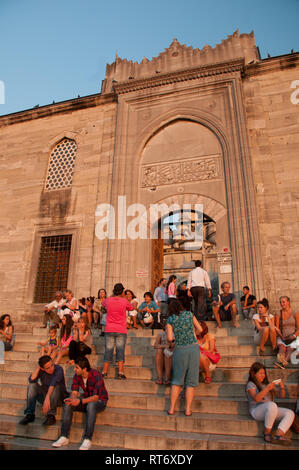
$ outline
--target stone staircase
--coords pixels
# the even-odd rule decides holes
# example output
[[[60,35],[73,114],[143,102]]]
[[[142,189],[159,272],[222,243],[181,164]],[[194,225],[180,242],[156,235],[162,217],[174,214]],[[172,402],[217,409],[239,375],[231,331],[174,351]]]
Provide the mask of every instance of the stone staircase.
[[[248,322],[243,321],[239,329],[225,328],[216,330],[214,322],[208,322],[209,330],[215,334],[216,346],[222,357],[213,376],[213,382],[209,384],[200,383],[196,389],[193,405],[193,413],[191,417],[184,417],[184,398],[179,401],[176,416],[168,416],[166,412],[168,408],[170,387],[155,384],[156,377],[153,344],[158,331],[136,330],[129,330],[126,351],[126,382],[114,379],[116,372],[115,365],[110,366],[109,375],[105,382],[109,395],[109,401],[106,410],[98,415],[93,440],[93,449],[176,450],[250,450],[277,449],[282,447],[265,443],[262,437],[263,425],[250,418],[245,392],[245,386],[250,365],[257,360],[266,364],[270,380],[281,377],[286,383],[286,399],[277,401],[277,403],[293,409],[296,398],[296,391],[298,379],[298,367],[290,366],[285,370],[273,369],[273,358],[270,354],[270,348],[266,349],[267,355],[262,358],[257,355],[256,347],[252,343],[252,325]],[[43,418],[41,407],[37,405],[35,422],[25,426],[19,425],[25,406],[26,392],[29,374],[35,369],[39,355],[37,342],[45,338],[47,332],[39,327],[39,322],[29,323],[21,321],[15,324],[16,341],[13,352],[5,352],[5,364],[0,366],[0,444],[5,449],[31,449],[48,450],[60,434],[62,408],[58,409],[56,425],[48,427],[41,426]],[[99,336],[99,330],[93,330],[93,353],[89,357],[92,367],[101,368],[103,363],[104,347],[104,338]],[[75,412],[70,438],[71,444],[62,450],[77,449],[82,438],[84,414]],[[65,361],[61,364],[64,368],[69,391],[74,371]],[[292,432],[292,449],[299,449],[299,436]]]

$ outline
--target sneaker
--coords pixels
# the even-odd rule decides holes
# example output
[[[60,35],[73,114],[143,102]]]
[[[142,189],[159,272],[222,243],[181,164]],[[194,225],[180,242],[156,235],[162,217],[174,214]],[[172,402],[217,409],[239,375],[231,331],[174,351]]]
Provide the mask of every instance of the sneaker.
[[[19,424],[24,425],[26,425],[34,421],[35,419],[35,415],[33,414],[26,414],[24,418],[19,422]]]
[[[57,441],[52,444],[52,447],[58,448],[64,446],[68,445],[69,443],[69,439],[64,436],[61,436]]]
[[[90,440],[88,439],[84,439],[80,447],[79,446],[79,450],[89,450],[91,448],[92,444]]]
[[[48,415],[45,420],[42,424],[48,426],[54,425],[56,423],[56,419],[54,415]]]

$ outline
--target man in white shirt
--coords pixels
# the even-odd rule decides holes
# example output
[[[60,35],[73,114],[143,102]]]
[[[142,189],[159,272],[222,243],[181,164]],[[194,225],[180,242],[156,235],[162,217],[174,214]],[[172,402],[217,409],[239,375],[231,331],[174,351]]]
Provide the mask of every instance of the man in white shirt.
[[[198,321],[200,321],[204,309],[205,293],[205,286],[209,291],[209,297],[211,298],[212,295],[211,290],[211,286],[210,279],[208,274],[205,270],[201,268],[201,261],[196,259],[195,264],[195,268],[189,273],[187,287],[188,291],[188,295],[193,297],[195,305],[194,308],[194,314]]]
[[[166,278],[162,278],[159,283],[159,286],[155,289],[154,296],[154,300],[159,307],[160,309],[161,315],[165,320],[167,317],[168,309],[167,300],[167,296],[168,298],[166,291],[167,280]]]
[[[48,304],[44,306],[44,315],[42,328],[46,328],[47,327],[47,323],[51,318],[55,323],[59,324],[61,320],[59,313],[62,306],[65,305],[66,301],[63,297],[63,296],[62,292],[58,291],[55,295],[55,300]]]

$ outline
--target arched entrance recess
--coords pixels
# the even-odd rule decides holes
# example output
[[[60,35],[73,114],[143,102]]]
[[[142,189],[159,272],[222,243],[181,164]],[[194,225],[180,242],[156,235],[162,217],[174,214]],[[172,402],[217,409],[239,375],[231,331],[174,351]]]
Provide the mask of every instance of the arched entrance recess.
[[[223,278],[217,256],[217,242],[221,243],[223,232],[223,228],[226,224],[226,210],[219,202],[198,194],[177,194],[158,202],[159,208],[161,208],[160,215],[151,225],[151,233],[153,237],[158,233],[158,238],[152,238],[151,261],[151,289],[155,288],[162,277],[167,277],[171,274],[176,274],[181,281],[186,279],[190,270],[194,268],[194,259],[202,260],[204,268],[208,271],[214,289],[218,291],[219,283]],[[196,223],[202,230],[202,242],[193,239]],[[192,210],[168,210],[177,206],[184,208],[190,206]],[[203,213],[196,212],[195,208],[203,207]],[[226,279],[230,280],[230,276],[226,275]]]

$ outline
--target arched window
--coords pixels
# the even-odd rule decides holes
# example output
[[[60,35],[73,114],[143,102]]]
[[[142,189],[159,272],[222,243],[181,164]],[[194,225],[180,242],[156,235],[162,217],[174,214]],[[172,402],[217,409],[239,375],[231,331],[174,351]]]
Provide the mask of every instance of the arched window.
[[[66,188],[71,187],[77,148],[76,142],[73,140],[67,138],[63,138],[55,147],[52,152],[50,156],[48,168],[45,185],[45,190],[50,191],[62,189]]]

